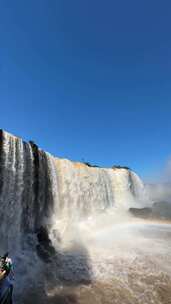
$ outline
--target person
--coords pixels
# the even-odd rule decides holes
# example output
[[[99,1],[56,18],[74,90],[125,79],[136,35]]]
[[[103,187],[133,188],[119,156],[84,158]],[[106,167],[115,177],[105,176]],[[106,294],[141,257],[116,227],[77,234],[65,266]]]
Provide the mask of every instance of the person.
[[[12,270],[12,261],[8,256],[8,251],[2,258],[1,256],[1,261],[0,265],[1,265],[0,267],[2,272],[4,276],[8,276],[9,274]]]
[[[2,257],[0,259],[0,304],[2,303],[5,304],[12,304],[12,299],[13,285],[9,276],[13,271],[12,270],[12,260],[8,257],[8,253],[7,253]]]

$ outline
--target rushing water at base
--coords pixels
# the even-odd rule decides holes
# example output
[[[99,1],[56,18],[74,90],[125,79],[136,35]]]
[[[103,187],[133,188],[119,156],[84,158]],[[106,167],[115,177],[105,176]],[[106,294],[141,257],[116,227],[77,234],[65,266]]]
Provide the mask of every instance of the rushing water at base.
[[[0,221],[1,225],[0,234],[0,255],[8,249],[14,260],[15,268],[15,289],[14,298],[17,303],[90,303],[126,303],[169,303],[171,276],[171,226],[151,223],[134,219],[128,212],[129,207],[142,207],[149,203],[142,182],[134,172],[126,169],[117,169],[93,168],[83,164],[55,158],[41,150],[33,142],[25,143],[20,139],[9,134],[1,131],[0,136]]]

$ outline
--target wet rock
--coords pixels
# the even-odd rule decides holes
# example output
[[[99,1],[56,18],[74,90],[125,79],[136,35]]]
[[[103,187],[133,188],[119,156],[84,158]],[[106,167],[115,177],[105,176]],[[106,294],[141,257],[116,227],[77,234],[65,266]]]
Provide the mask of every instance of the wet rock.
[[[171,203],[165,202],[154,202],[151,208],[147,207],[143,208],[131,208],[130,207],[129,212],[136,217],[147,219],[159,219],[170,220],[171,218]]]
[[[46,262],[50,262],[51,258],[56,254],[56,252],[54,248],[50,239],[49,238],[48,231],[46,227],[41,226],[37,232],[37,237],[38,243],[36,247],[37,252],[38,256]]]
[[[144,218],[150,218],[152,215],[152,208],[146,207],[144,208],[129,208],[129,212],[133,215],[137,217]]]

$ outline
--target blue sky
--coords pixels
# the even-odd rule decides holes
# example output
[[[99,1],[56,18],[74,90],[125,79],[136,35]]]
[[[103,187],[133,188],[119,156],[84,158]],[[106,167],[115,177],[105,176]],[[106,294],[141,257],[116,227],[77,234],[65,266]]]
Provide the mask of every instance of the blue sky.
[[[27,140],[32,139],[42,148],[58,156],[76,160],[83,160],[109,167],[115,164],[128,165],[146,179],[158,172],[171,155],[171,21],[170,15],[171,9],[171,1],[131,1],[124,0],[118,1],[97,1],[35,0],[23,1],[1,0],[0,5],[0,106],[1,112],[0,127]]]

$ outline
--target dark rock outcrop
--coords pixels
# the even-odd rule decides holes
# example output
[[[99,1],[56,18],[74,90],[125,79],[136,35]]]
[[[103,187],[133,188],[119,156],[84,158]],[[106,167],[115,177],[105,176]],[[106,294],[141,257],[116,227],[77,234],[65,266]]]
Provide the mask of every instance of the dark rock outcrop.
[[[129,211],[132,215],[139,218],[150,219],[158,219],[171,220],[171,203],[165,202],[154,202],[151,208],[147,207],[143,208],[130,208]]]
[[[114,165],[113,164],[112,169],[121,169],[132,170],[130,168],[126,166]]]
[[[40,258],[45,262],[50,262],[52,257],[56,254],[56,252],[54,248],[50,239],[49,238],[48,231],[46,227],[41,226],[38,230],[37,233],[37,237],[38,243],[36,247],[37,253]]]
[[[152,208],[144,207],[146,208],[139,208],[141,209],[137,208],[130,208],[129,211],[131,214],[137,217],[142,218],[150,218],[152,215]]]

